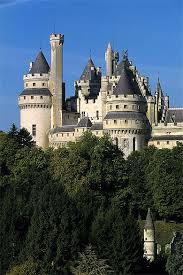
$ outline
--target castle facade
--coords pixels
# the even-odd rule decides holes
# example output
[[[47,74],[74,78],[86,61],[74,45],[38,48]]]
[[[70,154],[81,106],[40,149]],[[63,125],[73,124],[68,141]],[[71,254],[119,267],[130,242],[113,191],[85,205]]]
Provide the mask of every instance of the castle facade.
[[[140,75],[136,67],[129,60],[127,52],[124,52],[121,61],[119,58],[119,53],[114,51],[109,43],[105,54],[106,68],[106,75],[102,75],[101,67],[96,67],[90,57],[79,79],[74,83],[75,93],[72,97],[65,99],[65,84],[63,81],[63,52],[64,36],[61,34],[53,34],[50,36],[51,52],[51,64],[50,67],[42,51],[39,52],[35,62],[31,63],[28,73],[23,77],[24,83],[24,91],[19,95],[20,121],[20,126],[26,128],[32,135],[36,145],[46,148],[49,146],[56,148],[66,146],[70,141],[75,142],[82,136],[83,132],[88,131],[99,137],[108,134],[112,140],[124,153],[126,157],[133,151],[140,150],[145,146],[150,145],[154,145],[159,148],[172,148],[179,142],[183,142],[183,109],[179,108],[173,109],[169,108],[169,97],[164,95],[159,78],[154,96],[151,92],[148,77]]]

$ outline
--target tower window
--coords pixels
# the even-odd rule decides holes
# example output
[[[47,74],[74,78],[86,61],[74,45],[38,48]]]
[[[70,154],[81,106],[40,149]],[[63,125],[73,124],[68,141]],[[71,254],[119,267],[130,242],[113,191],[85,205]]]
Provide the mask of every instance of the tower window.
[[[33,86],[36,86],[36,83],[33,83]]]
[[[136,149],[136,140],[134,136],[133,141],[133,151],[137,150]]]
[[[32,126],[32,136],[35,137],[36,135],[36,125],[34,123]]]

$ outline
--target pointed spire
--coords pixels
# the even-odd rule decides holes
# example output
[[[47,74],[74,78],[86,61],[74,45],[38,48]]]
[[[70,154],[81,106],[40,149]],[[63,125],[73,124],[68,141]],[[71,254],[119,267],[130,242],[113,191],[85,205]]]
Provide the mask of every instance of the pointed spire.
[[[93,66],[95,70],[95,66],[91,58],[89,58],[89,59],[86,66],[85,65],[85,69],[84,69],[82,74],[80,78],[80,80],[90,80],[91,78],[91,69]]]
[[[107,49],[111,49],[112,51],[112,47],[110,42],[109,41],[107,48]]]
[[[156,90],[156,94],[160,94],[158,95],[163,96],[163,92],[161,86],[160,79],[158,75],[158,78]]]
[[[38,74],[44,73],[48,73],[50,69],[50,68],[46,59],[42,51],[40,51],[37,56],[35,62],[33,62],[31,69],[29,73],[31,74],[40,73]]]
[[[154,230],[154,225],[152,215],[150,208],[148,208],[148,212],[146,217],[146,221],[144,227],[144,229],[149,229]]]

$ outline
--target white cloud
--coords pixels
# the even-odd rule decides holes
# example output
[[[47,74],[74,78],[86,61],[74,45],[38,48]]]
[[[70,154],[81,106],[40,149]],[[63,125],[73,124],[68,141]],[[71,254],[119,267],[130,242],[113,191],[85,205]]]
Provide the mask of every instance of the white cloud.
[[[32,1],[30,0],[0,0],[0,8],[7,7],[15,5],[24,3]]]

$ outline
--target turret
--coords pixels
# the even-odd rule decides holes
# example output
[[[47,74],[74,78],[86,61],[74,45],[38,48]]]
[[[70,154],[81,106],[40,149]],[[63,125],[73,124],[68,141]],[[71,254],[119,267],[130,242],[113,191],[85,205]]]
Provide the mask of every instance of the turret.
[[[148,211],[144,228],[144,258],[145,256],[148,260],[153,261],[155,258],[155,229],[151,212],[150,208],[149,207]]]
[[[50,129],[51,125],[51,114],[52,96],[48,86],[49,80],[49,72],[50,68],[41,50],[37,56],[35,62],[32,62],[28,74],[24,75],[24,89],[19,97],[20,119],[20,127],[25,128],[29,131],[33,138],[37,146],[44,148],[48,147],[48,133]]]
[[[64,102],[64,95],[63,74],[63,50],[64,36],[61,34],[51,34],[50,38],[51,50],[51,63],[50,84],[50,90],[52,94],[53,97],[52,114],[51,128],[57,127],[62,125],[62,113]]]
[[[110,43],[109,43],[105,54],[106,68],[106,75],[110,77],[112,76],[112,71],[113,63],[112,65],[113,61],[113,51]]]

